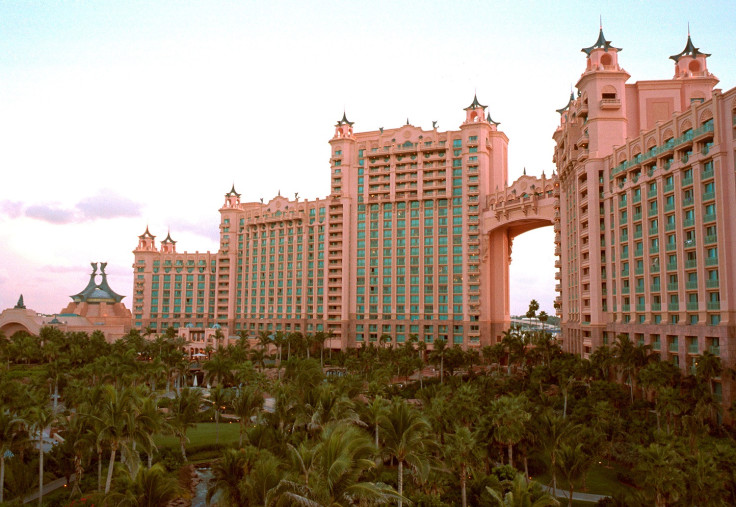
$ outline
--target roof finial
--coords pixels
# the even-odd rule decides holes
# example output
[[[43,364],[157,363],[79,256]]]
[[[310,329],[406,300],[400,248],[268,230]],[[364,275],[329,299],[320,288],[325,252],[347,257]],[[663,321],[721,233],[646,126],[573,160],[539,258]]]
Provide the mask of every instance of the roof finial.
[[[410,125],[409,120],[409,119],[407,116],[406,125]]]
[[[688,37],[690,37],[690,27],[689,20],[687,24]]]
[[[602,15],[599,14],[599,29],[602,30]]]
[[[523,175],[526,175],[526,169],[524,166],[523,171]]]

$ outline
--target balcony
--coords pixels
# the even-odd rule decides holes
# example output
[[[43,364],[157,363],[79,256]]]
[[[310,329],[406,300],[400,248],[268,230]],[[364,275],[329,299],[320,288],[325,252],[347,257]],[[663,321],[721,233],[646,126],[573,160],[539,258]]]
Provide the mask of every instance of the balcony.
[[[670,353],[678,353],[679,351],[679,345],[677,341],[675,341],[670,343],[668,349]]]
[[[675,292],[678,291],[678,283],[676,282],[671,282],[667,284],[667,290],[671,292]]]
[[[687,301],[686,306],[687,311],[698,311],[699,307],[699,306],[698,302],[688,302]]]
[[[705,214],[703,217],[703,222],[705,223],[712,222],[716,220],[716,214],[714,213],[708,213],[710,214]]]
[[[657,245],[653,245],[655,246],[650,246],[649,253],[652,254],[658,254],[659,252],[659,246]]]
[[[706,283],[706,288],[712,289],[717,288],[719,288],[719,280],[717,279],[713,280],[707,280]]]
[[[666,250],[667,252],[671,252],[676,251],[676,243],[667,243],[666,246]]]
[[[624,313],[628,313],[630,310],[630,305],[624,304],[622,306],[622,312]]]
[[[707,302],[707,310],[710,311],[720,311],[720,301],[709,301],[711,302]]]
[[[693,342],[688,345],[688,354],[698,354],[699,350],[698,349],[698,344],[697,342]]]
[[[715,192],[713,191],[709,191],[711,192],[704,192],[702,195],[702,200],[705,201],[709,201],[715,199]]]
[[[621,294],[630,294],[630,287],[622,287],[621,292]]]
[[[702,170],[701,179],[702,180],[708,179],[713,177],[714,173],[712,166],[710,168]]]
[[[690,238],[692,239],[688,239],[683,242],[684,248],[692,248],[696,246],[696,242],[694,238]]]
[[[645,304],[637,304],[636,307],[636,311],[639,312],[645,312]]]
[[[697,267],[697,260],[693,259],[686,259],[685,262],[685,268],[688,269],[692,269]]]
[[[683,187],[692,185],[693,181],[693,177],[691,176],[687,177],[686,177],[681,180],[681,184]]]
[[[709,267],[716,266],[718,266],[718,258],[716,257],[707,257],[705,261],[705,265]]]
[[[693,227],[695,223],[694,217],[689,219],[684,219],[683,222],[683,227],[687,228],[689,227]]]
[[[713,355],[720,356],[720,346],[718,345],[711,345],[709,348],[709,350]]]
[[[668,271],[672,271],[677,270],[677,263],[675,262],[668,262],[666,265],[667,272]]]
[[[613,110],[620,109],[621,105],[621,100],[617,98],[608,98],[604,99],[601,99],[600,104],[600,108],[604,110]]]
[[[698,282],[696,281],[687,281],[686,284],[686,289],[689,290],[697,290],[698,288]]]
[[[661,303],[651,303],[651,311],[653,312],[657,312],[661,311]]]
[[[651,284],[650,289],[651,292],[660,292],[661,288],[661,285],[659,284]]]
[[[670,303],[667,305],[668,311],[672,312],[675,311],[679,311],[679,303]]]

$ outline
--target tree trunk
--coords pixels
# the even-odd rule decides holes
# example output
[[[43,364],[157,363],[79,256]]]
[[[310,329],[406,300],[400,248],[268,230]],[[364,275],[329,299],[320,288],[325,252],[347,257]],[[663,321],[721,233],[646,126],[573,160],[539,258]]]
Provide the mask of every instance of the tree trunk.
[[[507,445],[508,458],[509,460],[509,464],[512,468],[514,466],[513,461],[513,444],[509,443]]]
[[[39,500],[38,505],[41,507],[42,506],[43,488],[43,443],[42,439],[43,435],[43,427],[39,431]]]
[[[525,453],[523,460],[525,474],[525,478],[528,485],[529,482],[529,477],[528,462],[528,458]]]
[[[379,427],[377,422],[376,421],[375,430],[375,445],[376,449],[378,449],[379,443]]]
[[[4,480],[5,470],[5,460],[4,453],[0,455],[0,503],[4,502],[3,501]]]
[[[216,444],[220,443],[219,442],[219,411],[216,410],[215,412],[216,432]]]
[[[444,378],[444,355],[442,355],[441,358],[441,384],[443,384]]]
[[[57,412],[58,402],[58,381],[59,380],[55,379],[54,384],[54,391],[53,408],[53,412],[56,413]]]
[[[573,505],[573,495],[574,487],[572,481],[570,482],[569,499],[569,507],[572,507]]]
[[[111,486],[111,483],[116,452],[117,448],[115,443],[112,443],[112,447],[111,452],[110,459],[107,476],[105,488],[105,494],[108,494]]]
[[[398,492],[400,496],[403,496],[403,461],[399,460],[398,465]],[[402,500],[401,497],[398,501],[398,507],[402,507]]]
[[[185,449],[185,438],[180,437],[180,448],[182,456],[185,462],[186,462],[187,459]]]
[[[98,472],[98,491],[102,491],[102,450],[100,449],[97,454],[98,454],[98,466],[97,464]]]
[[[552,476],[553,490],[553,495],[556,499],[557,492],[557,488],[556,473],[555,469],[556,461],[554,455],[554,449],[553,452],[551,459]]]
[[[568,394],[566,388],[563,392],[564,403],[563,408],[563,419],[566,419],[566,412],[567,408]]]
[[[462,507],[467,507],[466,483],[466,468],[464,463],[461,467],[461,475],[460,479],[461,485],[461,491]]]

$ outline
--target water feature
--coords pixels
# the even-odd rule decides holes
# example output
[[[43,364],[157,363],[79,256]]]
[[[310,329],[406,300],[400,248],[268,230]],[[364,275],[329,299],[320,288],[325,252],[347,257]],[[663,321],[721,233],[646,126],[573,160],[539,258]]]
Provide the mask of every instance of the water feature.
[[[212,472],[210,468],[197,468],[196,471],[199,481],[195,487],[195,491],[191,505],[193,507],[207,507],[206,494],[207,496],[207,490],[209,483],[209,479],[212,478]]]

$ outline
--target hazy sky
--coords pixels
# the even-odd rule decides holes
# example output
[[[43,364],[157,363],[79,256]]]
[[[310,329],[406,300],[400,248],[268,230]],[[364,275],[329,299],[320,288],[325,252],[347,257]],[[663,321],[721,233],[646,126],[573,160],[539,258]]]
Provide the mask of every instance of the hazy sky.
[[[108,261],[112,288],[129,296],[132,288],[132,250],[147,224],[160,241],[169,227],[180,251],[217,249],[219,208],[233,181],[243,200],[269,199],[277,193],[314,199],[329,193],[329,141],[344,108],[357,131],[402,125],[406,120],[428,129],[434,119],[442,130],[458,128],[475,91],[509,138],[509,174],[512,181],[526,168],[529,174],[552,173],[552,134],[559,121],[558,113],[586,64],[580,49],[596,41],[600,14],[606,37],[623,50],[618,62],[637,80],[671,78],[675,64],[667,57],[684,49],[689,20],[694,44],[710,54],[709,67],[726,90],[736,85],[736,10],[733,2],[684,2],[442,1],[282,2],[212,1],[3,1],[0,5],[0,286],[0,309],[14,305],[21,291],[29,308],[48,313],[59,312],[86,283],[90,261]],[[522,313],[533,297],[551,314],[554,296],[553,233],[549,227],[522,235],[514,242],[512,270],[512,313]]]

